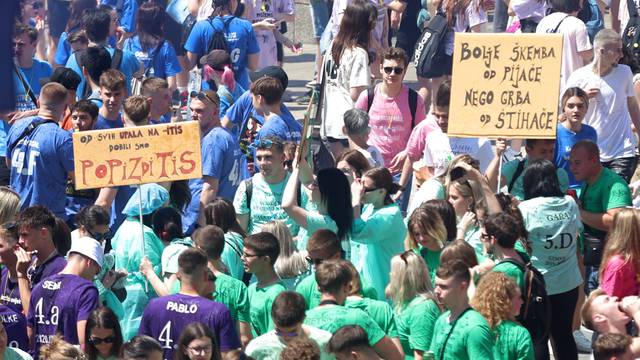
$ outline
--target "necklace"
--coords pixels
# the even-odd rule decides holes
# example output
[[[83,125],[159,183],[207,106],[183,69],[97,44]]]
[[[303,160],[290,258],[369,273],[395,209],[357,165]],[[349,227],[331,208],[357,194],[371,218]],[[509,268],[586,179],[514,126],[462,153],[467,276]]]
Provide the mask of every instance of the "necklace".
[[[7,291],[9,283],[10,274],[7,271],[7,275],[5,279],[2,296],[0,296],[0,303],[3,303],[7,305],[11,305],[11,302],[12,296],[15,290],[15,287],[11,289],[11,290],[7,296]]]

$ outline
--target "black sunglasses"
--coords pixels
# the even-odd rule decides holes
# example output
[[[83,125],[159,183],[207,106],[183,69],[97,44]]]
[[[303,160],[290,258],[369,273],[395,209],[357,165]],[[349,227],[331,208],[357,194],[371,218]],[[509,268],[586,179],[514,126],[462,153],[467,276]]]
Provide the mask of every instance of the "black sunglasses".
[[[107,239],[110,234],[110,230],[105,233],[94,233],[88,230],[87,231],[91,237],[92,238],[97,241],[99,242],[103,240]]]
[[[214,104],[218,104],[217,101],[215,101],[204,92],[199,92],[193,91],[190,93],[190,97],[192,98],[196,98],[201,101],[207,100]]]
[[[404,68],[400,67],[383,67],[384,72],[387,74],[391,74],[392,71],[397,75],[403,74]]]
[[[113,336],[108,336],[110,337],[102,338],[94,337],[90,337],[89,341],[94,345],[99,345],[103,343],[113,344],[116,340],[117,339]]]

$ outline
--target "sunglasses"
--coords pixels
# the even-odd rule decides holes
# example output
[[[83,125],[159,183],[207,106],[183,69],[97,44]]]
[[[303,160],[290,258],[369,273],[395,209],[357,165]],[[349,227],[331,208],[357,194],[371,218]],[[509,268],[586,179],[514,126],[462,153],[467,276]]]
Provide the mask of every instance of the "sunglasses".
[[[116,340],[117,339],[113,336],[110,336],[105,338],[92,337],[91,336],[89,340],[91,344],[95,345],[99,345],[103,343],[111,344],[115,342]]]
[[[306,261],[311,265],[317,266],[321,264],[324,260],[325,259],[312,258],[308,256],[304,258],[306,259]]]
[[[98,233],[100,232],[94,233],[92,232],[87,230],[87,231],[91,237],[92,238],[99,242],[106,240],[110,233],[110,231],[108,231],[105,233]]]
[[[391,74],[392,72],[392,71],[397,75],[403,74],[404,68],[400,67],[383,67],[384,72],[387,74]]]
[[[207,280],[211,282],[215,282],[217,279],[216,275],[212,272],[210,270],[207,274]]]
[[[16,222],[10,221],[12,222],[7,222],[2,225],[4,228],[5,229],[11,231],[17,228],[18,225],[17,222]]]
[[[210,97],[204,92],[200,92],[192,91],[190,94],[190,98],[196,98],[201,101],[204,101],[205,99],[214,104],[217,104],[217,101],[216,101]]]

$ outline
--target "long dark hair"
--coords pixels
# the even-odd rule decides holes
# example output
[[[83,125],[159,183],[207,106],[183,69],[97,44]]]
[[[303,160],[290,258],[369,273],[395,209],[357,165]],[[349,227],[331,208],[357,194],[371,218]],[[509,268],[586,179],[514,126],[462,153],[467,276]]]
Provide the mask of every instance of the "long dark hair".
[[[92,312],[87,320],[85,335],[85,352],[89,360],[96,360],[99,353],[95,346],[90,342],[92,330],[96,328],[101,328],[112,329],[115,340],[112,344],[111,355],[117,356],[123,343],[123,339],[119,322],[117,317],[111,309],[107,307],[101,307],[96,309]]]
[[[189,189],[187,180],[172,181],[169,191],[170,201],[173,207],[177,209],[180,213],[184,213],[185,208],[191,201],[191,193]]]
[[[168,242],[174,239],[184,237],[182,226],[182,221],[181,216],[177,210],[172,207],[163,207],[154,212],[152,219],[152,226],[155,233],[162,241]]]
[[[349,149],[341,154],[336,161],[336,165],[341,161],[345,161],[349,166],[353,168],[357,176],[361,178],[362,174],[371,168],[369,161],[357,150],[353,149]]]
[[[370,20],[370,12],[364,1],[357,1],[347,6],[343,15],[340,25],[340,29],[333,42],[331,51],[333,60],[336,65],[340,65],[340,59],[344,50],[350,48],[360,47],[366,51],[369,49],[369,44],[370,32],[373,27]]]
[[[208,327],[199,322],[193,322],[186,326],[181,333],[178,343],[178,347],[174,353],[174,360],[188,360],[189,358],[186,354],[188,345],[194,340],[206,337],[210,338],[212,343],[212,353],[211,360],[221,360],[222,358],[219,347],[216,340],[216,337]]]
[[[339,238],[343,239],[351,233],[354,218],[351,200],[351,191],[349,182],[345,174],[336,168],[327,168],[319,171],[317,175],[318,188],[321,196],[322,201],[326,204],[327,213],[336,223],[338,230],[337,234]]]
[[[241,227],[237,220],[234,206],[229,200],[219,197],[218,197],[204,208],[205,221],[206,225],[214,225],[220,227],[226,234],[229,230],[235,232],[242,236],[243,238],[247,236],[246,232]]]
[[[527,200],[538,197],[561,197],[564,195],[561,190],[555,166],[550,161],[541,159],[539,160],[530,161],[524,173],[523,177],[524,199]]]
[[[391,196],[404,188],[398,184],[394,183],[393,178],[391,174],[387,168],[379,167],[368,170],[362,177],[367,177],[373,181],[375,189],[385,189],[386,193],[384,203],[386,205],[393,203]]]
[[[70,13],[65,30],[69,36],[69,32],[82,26],[82,15],[85,10],[90,9],[96,9],[96,0],[71,0],[69,4],[69,9]]]
[[[153,2],[145,2],[139,7],[137,15],[136,26],[136,31],[142,44],[144,38],[147,42],[149,38],[154,39],[159,42],[164,39],[164,30],[163,28],[165,21],[166,14],[164,9],[159,5]]]

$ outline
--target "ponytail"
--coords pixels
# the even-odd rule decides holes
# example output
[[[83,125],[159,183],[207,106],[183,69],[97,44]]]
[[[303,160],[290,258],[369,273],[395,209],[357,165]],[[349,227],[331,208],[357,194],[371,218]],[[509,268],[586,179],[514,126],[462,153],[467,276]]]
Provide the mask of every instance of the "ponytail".
[[[224,85],[232,92],[234,91],[236,83],[235,82],[235,78],[234,73],[230,65],[225,65],[224,70],[221,76],[221,83]]]

